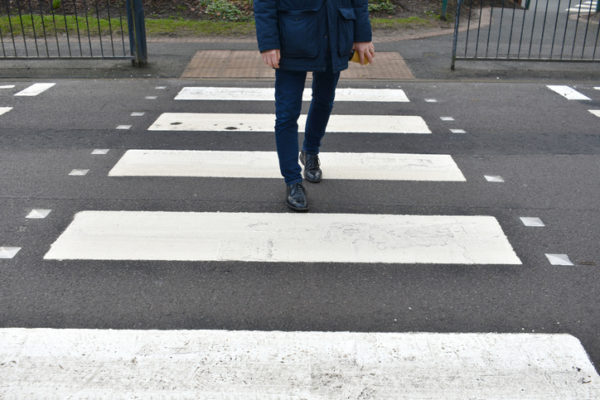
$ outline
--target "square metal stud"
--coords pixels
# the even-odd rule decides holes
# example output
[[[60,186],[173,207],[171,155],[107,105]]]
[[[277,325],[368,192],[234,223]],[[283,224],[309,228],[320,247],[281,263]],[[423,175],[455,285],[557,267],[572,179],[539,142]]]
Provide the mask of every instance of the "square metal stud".
[[[145,112],[132,112],[131,115],[133,117],[141,117],[145,115]]]
[[[132,125],[120,125],[115,128],[118,130],[130,130],[132,127]]]
[[[88,169],[74,169],[68,174],[71,176],[83,176],[87,175],[90,170]]]
[[[157,96],[146,96],[145,99],[148,100],[156,100],[157,98]]]
[[[451,133],[456,134],[465,134],[466,132],[465,130],[461,129],[450,129]]]
[[[157,90],[164,90],[168,88],[165,86],[158,86],[154,88]]]
[[[425,102],[430,103],[437,103],[438,101],[437,99],[429,98],[425,99]]]
[[[528,227],[545,227],[545,225],[541,219],[536,217],[520,217],[521,220],[524,225]]]
[[[574,265],[567,254],[546,254],[546,256],[549,261],[551,265],[564,266],[572,266]]]
[[[456,120],[452,117],[448,116],[442,116],[440,119],[443,121],[454,121]]]
[[[25,217],[28,219],[43,219],[47,217],[51,212],[51,210],[47,209],[34,209]]]
[[[20,247],[0,247],[0,259],[11,259],[15,257],[16,255],[21,249]]]
[[[504,183],[505,181],[503,177],[499,176],[484,175],[485,179],[489,182],[500,183]]]

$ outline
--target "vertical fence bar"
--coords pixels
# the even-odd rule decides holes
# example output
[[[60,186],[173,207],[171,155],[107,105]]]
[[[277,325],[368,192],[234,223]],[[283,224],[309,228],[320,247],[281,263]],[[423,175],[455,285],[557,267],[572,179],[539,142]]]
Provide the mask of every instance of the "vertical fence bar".
[[[445,21],[446,19],[447,21],[447,10],[448,0],[442,0],[442,6],[440,18]]]
[[[512,12],[511,25],[509,39],[507,53],[507,58],[510,58],[510,52],[512,44],[512,39],[513,35],[514,25],[516,10],[516,3],[514,0],[512,3]]]
[[[81,35],[79,23],[78,11],[77,9],[76,2],[77,1],[73,0],[74,12],[75,19],[76,23],[78,40],[79,48],[80,52],[80,56],[83,56],[82,44],[81,39]]]
[[[540,41],[539,52],[539,56],[541,59],[543,44],[545,34],[546,24],[548,13],[549,1],[547,0],[544,14],[544,18],[542,28],[542,32]]]
[[[527,3],[526,6],[525,11],[524,9],[523,14],[521,26],[520,38],[519,42],[517,59],[520,59],[523,41],[524,34],[525,28],[525,24],[527,12],[529,11],[529,3]]]
[[[493,15],[494,7],[491,7],[490,10],[490,18],[488,30],[488,34],[486,48],[485,56],[486,58],[488,57],[490,38],[491,38],[491,34],[493,23]]]
[[[91,32],[89,22],[89,8],[86,0],[83,0],[83,2],[85,10],[85,15],[86,27],[90,51],[90,56],[93,57],[93,49],[91,39]]]
[[[600,35],[600,24],[599,22],[596,34],[596,36],[592,58],[594,61],[596,58],[596,53],[598,48]],[[600,5],[600,2],[599,3]]]
[[[564,32],[563,36],[563,40],[561,48],[561,52],[560,59],[563,60],[564,50],[566,39],[568,25],[572,0],[569,0],[568,7],[568,9],[566,19]]]
[[[38,4],[40,12],[40,18],[42,25],[43,31],[44,41],[46,48],[46,54],[48,58],[50,57],[46,30],[44,17],[45,15],[42,6],[42,1],[38,0]]]
[[[21,30],[23,37],[24,46],[26,57],[28,57],[29,53],[27,45],[26,35],[24,26],[23,21],[23,14],[21,10],[21,6],[19,1],[17,1],[17,7],[19,15],[19,19],[21,28]]]
[[[494,57],[498,58],[500,46],[502,34],[502,28],[503,20],[505,5],[505,0],[502,0],[501,14],[499,26],[499,30],[497,43],[496,56]]]
[[[8,0],[5,1],[6,4],[7,14],[10,32],[15,56],[17,56],[17,52],[16,43],[14,35],[14,31],[12,23],[12,21],[10,13],[10,9],[9,5]]]
[[[123,3],[120,3],[121,7],[118,7],[119,11],[119,20],[121,33],[122,45],[123,56],[127,55],[126,54],[125,42],[124,33],[124,28],[122,14]]]
[[[3,57],[6,57],[6,54],[4,42],[4,38],[3,33],[1,27],[0,28],[0,42],[2,46],[2,53]]]
[[[53,24],[56,42],[58,57],[60,58],[61,56],[59,39],[58,38],[58,31],[55,17],[54,6],[50,0],[50,9],[52,17]]]
[[[455,19],[455,27],[453,43],[452,60],[451,66],[451,70],[454,71],[455,69],[456,55],[457,51],[457,47],[459,28],[460,15],[460,11],[462,3],[463,0],[457,0],[457,7]]]
[[[558,0],[558,4],[556,12],[556,16],[554,29],[552,41],[550,56],[550,60],[551,59],[553,58],[555,42],[556,34],[558,30],[559,18],[562,2],[562,0]]]
[[[112,56],[115,56],[115,51],[113,37],[112,25],[111,21],[110,6],[110,0],[107,0],[107,16],[109,25],[110,39],[111,46],[112,52]]]
[[[582,49],[581,58],[583,59],[584,57],[587,41],[589,27],[590,25],[591,16],[592,12],[592,6],[590,3],[587,20],[586,27]],[[600,5],[600,0],[599,3]]]
[[[480,8],[478,24],[477,36],[476,41],[475,58],[477,58],[478,54],[479,41],[480,37],[481,26],[481,22],[483,11],[483,0],[480,0]]]
[[[31,0],[28,0],[29,12],[32,24],[32,27],[36,52],[37,57],[39,57],[39,49],[37,39],[37,35],[35,27],[35,23],[33,11],[31,4]]]
[[[577,33],[578,35],[579,20],[581,16],[581,8],[582,4],[580,3],[578,7],[577,17],[576,22],[575,33],[574,35],[572,48],[571,55],[571,59],[573,59],[576,45]]]
[[[104,53],[102,35],[102,31],[101,27],[99,9],[98,4],[98,0],[96,0],[95,3],[95,7],[96,15],[98,30],[99,41],[100,47],[101,55],[104,59]]]
[[[532,24],[530,40],[528,53],[528,57],[531,57],[531,53],[534,35],[536,22],[537,17],[538,5],[540,0],[536,0],[534,9],[533,20]]]
[[[141,67],[147,64],[147,49],[144,18],[143,5],[142,0],[127,0],[128,21],[131,53],[134,54],[133,65]]]
[[[465,53],[465,57],[467,56],[468,50],[469,38],[470,34],[471,16],[472,6],[473,0],[470,0],[469,10],[467,27],[466,34]]]

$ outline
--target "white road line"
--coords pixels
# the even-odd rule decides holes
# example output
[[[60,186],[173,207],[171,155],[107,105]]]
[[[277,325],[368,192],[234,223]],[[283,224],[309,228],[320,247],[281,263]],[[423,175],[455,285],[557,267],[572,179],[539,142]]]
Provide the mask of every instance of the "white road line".
[[[492,264],[521,265],[520,261],[495,218],[487,216],[430,216],[408,215],[320,214],[301,215],[289,213],[220,213],[174,212],[96,211],[84,211],[75,215],[74,220],[52,246],[44,259],[212,261],[279,262],[389,263],[468,264]]]
[[[589,110],[589,112],[598,117],[600,117],[600,110]]]
[[[15,94],[15,96],[36,96],[44,92],[54,86],[55,86],[55,83],[36,83],[25,89]]]
[[[13,109],[13,107],[0,107],[0,116],[7,113]]]
[[[74,169],[68,174],[71,176],[85,176],[89,173],[89,169]]]
[[[159,176],[182,177],[223,177],[246,178],[281,178],[276,152],[205,151],[150,150],[128,150],[110,172],[108,176]],[[450,155],[402,154],[378,153],[321,153],[320,157],[327,179],[419,181],[453,181],[464,182],[466,179]]]
[[[275,97],[275,92],[274,88],[251,88],[229,87],[184,87],[175,98],[175,100],[211,100],[258,101],[274,101]],[[410,102],[404,91],[400,89],[368,89],[338,88],[336,92],[335,102],[354,102],[358,101],[365,102]],[[310,101],[312,97],[312,90],[306,88],[303,94],[303,101]]]
[[[505,181],[503,177],[494,175],[484,175],[484,177],[488,182],[497,183],[504,183]]]
[[[466,134],[466,131],[463,129],[450,129],[451,133],[456,134]]]
[[[548,88],[569,100],[592,100],[586,96],[572,88],[568,86],[560,85],[547,85]]]
[[[545,225],[541,219],[536,217],[520,217],[521,220],[524,225],[528,227],[545,227]]]
[[[579,340],[566,334],[428,333],[280,332],[177,330],[117,330],[27,329],[9,328],[0,331],[0,374],[3,378],[0,387],[0,397],[17,398],[95,398],[99,399],[136,398],[252,399],[259,400],[290,399],[426,399],[430,400],[497,399],[598,399],[600,379]]]
[[[275,115],[269,114],[220,114],[198,113],[164,113],[149,127],[149,131],[206,131],[273,132],[275,123]],[[416,116],[352,115],[332,115],[327,128],[328,132],[392,133],[403,134],[432,134],[423,118]],[[300,132],[304,131],[306,115],[301,115],[298,122]]]
[[[10,89],[15,88],[15,85],[2,85],[1,84],[0,89]]]
[[[45,219],[51,212],[51,210],[47,209],[34,209],[25,217],[28,219]]]
[[[551,265],[560,266],[572,266],[574,265],[567,254],[546,254],[546,256]]]
[[[0,247],[0,259],[11,259],[15,257],[16,255],[21,249],[20,247]]]

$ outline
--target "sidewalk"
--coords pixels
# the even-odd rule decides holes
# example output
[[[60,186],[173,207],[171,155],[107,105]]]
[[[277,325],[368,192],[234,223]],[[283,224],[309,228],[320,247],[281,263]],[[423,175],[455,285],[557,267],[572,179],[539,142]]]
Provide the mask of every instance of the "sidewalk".
[[[20,61],[0,60],[0,78],[18,79],[51,78],[112,78],[116,79],[131,78],[182,78],[205,79],[272,79],[272,71],[261,65],[254,36],[231,38],[148,38],[149,64],[144,68],[133,68],[130,62],[121,60],[44,60]],[[377,31],[373,34],[379,57],[376,64],[366,67],[355,65],[343,75],[343,79],[391,81],[421,80],[530,81],[575,81],[600,80],[600,69],[597,63],[572,63],[484,62],[478,61],[458,62],[455,71],[450,70],[453,34],[451,29],[402,32]]]

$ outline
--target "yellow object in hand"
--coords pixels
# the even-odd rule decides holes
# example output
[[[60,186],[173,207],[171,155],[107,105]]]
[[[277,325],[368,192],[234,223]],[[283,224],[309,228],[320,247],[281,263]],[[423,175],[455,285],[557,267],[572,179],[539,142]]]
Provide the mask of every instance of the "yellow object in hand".
[[[368,65],[369,63],[368,59],[365,56],[364,60],[364,64],[361,64],[360,59],[359,53],[356,51],[354,51],[353,55],[350,59],[351,62],[355,62],[360,64],[363,65]]]

